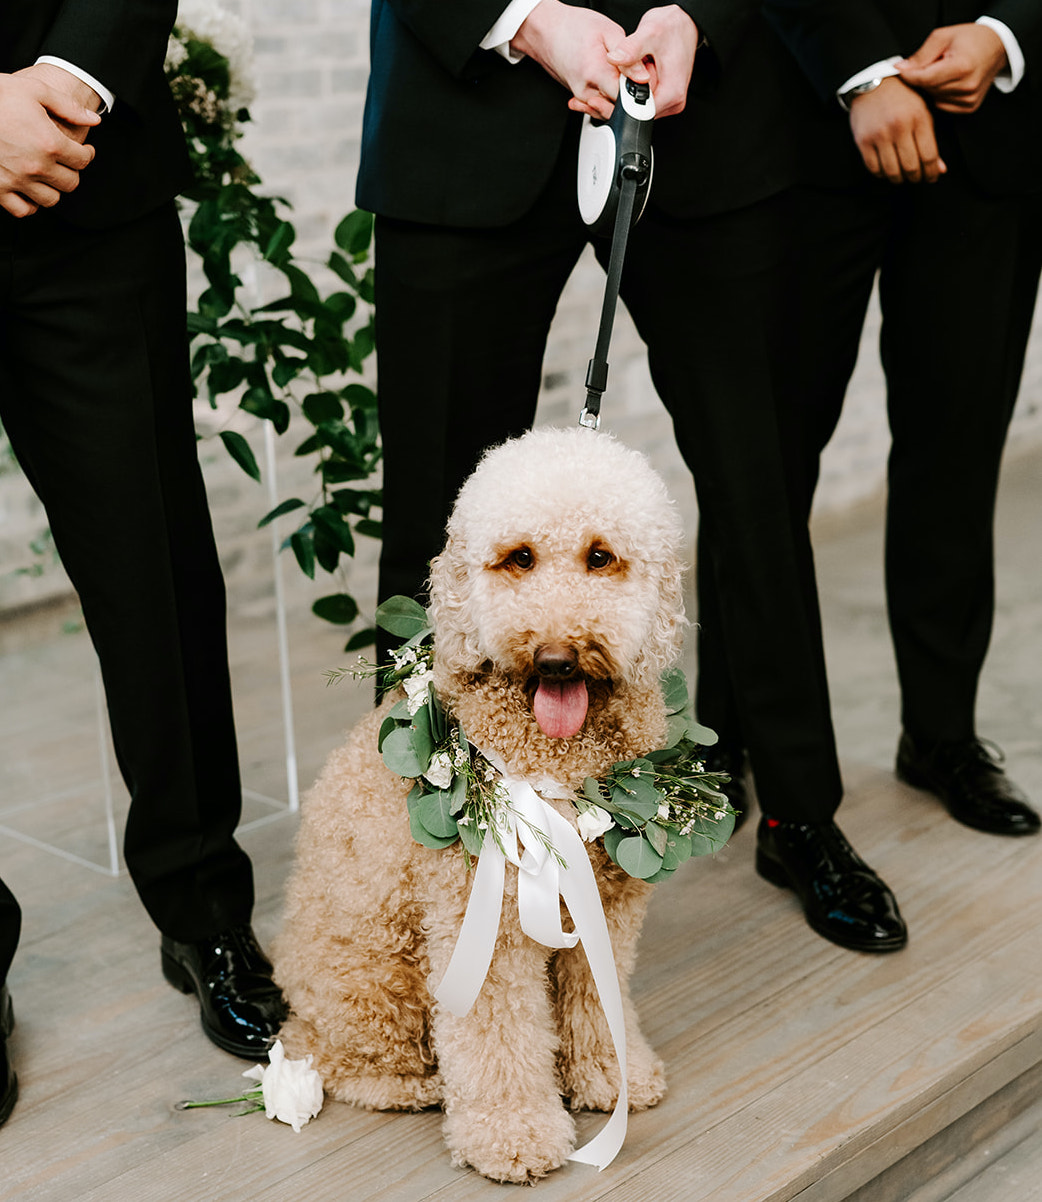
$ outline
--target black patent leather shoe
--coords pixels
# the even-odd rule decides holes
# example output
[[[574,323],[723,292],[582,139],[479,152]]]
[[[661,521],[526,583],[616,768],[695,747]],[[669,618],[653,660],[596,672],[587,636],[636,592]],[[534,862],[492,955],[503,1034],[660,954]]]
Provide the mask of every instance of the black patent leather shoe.
[[[917,745],[905,731],[899,742],[896,761],[896,775],[904,782],[935,794],[957,821],[976,830],[1003,835],[1026,835],[1038,833],[1042,822],[1026,797],[1006,775],[1001,766],[1001,753],[991,754],[981,741],[973,737],[961,740],[941,742],[929,746]]]
[[[727,798],[736,815],[732,834],[736,833],[746,821],[751,804],[745,779],[746,757],[744,750],[728,748],[717,744],[707,748],[703,760],[707,772],[725,774],[731,778],[720,786],[720,790]]]
[[[5,985],[0,988],[0,1126],[4,1123],[12,1112],[18,1096],[18,1084],[8,1046],[8,1040],[13,1030],[14,1024],[13,1009],[8,989]]]
[[[249,926],[242,926],[198,942],[182,943],[164,935],[161,942],[162,974],[171,985],[185,993],[195,993],[200,1002],[202,1026],[208,1037],[223,1050],[248,1059],[263,1059],[288,1013],[282,994],[272,979],[272,965],[259,946]]]
[[[907,930],[893,893],[874,871],[859,857],[833,822],[801,824],[763,817],[757,831],[756,870],[764,878],[777,886],[792,889],[800,900],[808,924],[819,935],[843,947],[856,951],[883,952],[897,951],[907,943]]]

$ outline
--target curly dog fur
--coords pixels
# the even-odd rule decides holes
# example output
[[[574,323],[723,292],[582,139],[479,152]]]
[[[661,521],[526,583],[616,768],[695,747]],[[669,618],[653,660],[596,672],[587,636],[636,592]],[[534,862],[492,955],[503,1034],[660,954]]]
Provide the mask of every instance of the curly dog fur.
[[[410,786],[383,766],[376,737],[390,699],[360,724],[329,760],[305,801],[283,927],[275,948],[276,977],[292,1007],[282,1035],[289,1056],[312,1054],[329,1096],[367,1108],[417,1109],[440,1104],[452,1160],[500,1181],[530,1182],[563,1163],[574,1145],[573,1109],[611,1110],[619,1095],[619,1068],[582,947],[555,952],[532,941],[519,928],[516,904],[517,871],[508,865],[502,923],[490,971],[472,1011],[461,1019],[438,1006],[430,993],[445,971],[463,920],[471,883],[460,846],[431,851],[411,839],[405,801]],[[680,578],[680,523],[662,483],[643,457],[603,434],[580,429],[536,431],[489,451],[461,491],[448,526],[446,547],[431,565],[431,609],[435,631],[434,675],[438,695],[476,744],[498,753],[512,773],[526,777],[574,826],[577,813],[561,792],[666,742],[666,718],[658,678],[677,657],[684,622]],[[630,1108],[653,1106],[666,1089],[661,1064],[640,1032],[628,987],[650,888],[613,865],[598,841],[588,845],[611,936],[625,1008]]]

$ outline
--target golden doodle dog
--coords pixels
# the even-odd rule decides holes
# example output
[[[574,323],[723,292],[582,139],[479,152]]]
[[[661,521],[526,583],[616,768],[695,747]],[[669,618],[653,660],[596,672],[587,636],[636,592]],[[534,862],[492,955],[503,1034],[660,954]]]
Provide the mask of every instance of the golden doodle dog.
[[[582,947],[547,947],[525,934],[518,917],[518,869],[507,863],[501,919],[488,972],[469,1012],[460,1016],[434,998],[459,938],[476,870],[465,841],[425,847],[410,834],[413,782],[389,770],[378,747],[392,706],[403,706],[401,690],[360,723],[330,758],[305,802],[283,927],[275,948],[276,977],[292,1008],[281,1036],[289,1056],[312,1055],[328,1096],[367,1108],[415,1110],[441,1104],[452,1160],[500,1181],[529,1182],[564,1163],[575,1146],[574,1109],[611,1111],[621,1094],[616,1046]],[[642,456],[604,434],[578,429],[536,431],[489,451],[461,491],[449,523],[444,551],[431,564],[432,686],[446,713],[505,775],[523,780],[574,829],[581,813],[569,797],[617,764],[666,746],[668,717],[659,677],[677,658],[683,627],[679,519],[660,479]],[[613,863],[599,839],[578,846],[592,865],[619,981],[629,1109],[652,1107],[665,1093],[662,1064],[642,1036],[628,988],[651,886]]]

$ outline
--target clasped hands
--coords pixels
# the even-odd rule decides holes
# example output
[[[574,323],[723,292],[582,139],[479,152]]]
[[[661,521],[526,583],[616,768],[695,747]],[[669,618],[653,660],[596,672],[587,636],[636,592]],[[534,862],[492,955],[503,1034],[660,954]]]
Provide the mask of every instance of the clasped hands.
[[[636,30],[628,37],[621,26],[597,11],[552,0],[540,0],[512,40],[511,47],[536,61],[571,93],[568,108],[606,120],[611,114],[618,95],[620,74],[640,83],[649,83],[655,99],[656,114],[660,117],[678,113],[684,108],[700,32],[689,15],[675,4],[646,10]]]
[[[39,64],[11,74],[0,74],[0,207],[15,217],[29,217],[41,207],[51,207],[77,187],[81,172],[94,158],[94,148],[85,144],[91,128],[101,121],[94,109],[101,101],[92,88],[58,66]]]
[[[959,114],[973,112],[979,107],[1000,71],[1008,64],[1005,49],[997,34],[987,26],[969,23],[935,29],[913,55],[895,64],[901,75],[884,79],[878,88],[852,100],[850,118],[852,134],[867,168],[875,177],[895,183],[934,182],[948,170],[937,148],[932,114],[922,94],[929,96],[937,110]]]

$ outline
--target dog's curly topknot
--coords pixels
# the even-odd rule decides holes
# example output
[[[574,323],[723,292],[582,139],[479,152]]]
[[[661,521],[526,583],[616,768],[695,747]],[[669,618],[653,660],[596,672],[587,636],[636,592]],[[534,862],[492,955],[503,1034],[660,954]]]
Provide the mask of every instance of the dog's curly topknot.
[[[577,631],[587,623],[619,675],[617,683],[648,684],[676,659],[684,623],[680,555],[682,524],[663,482],[642,454],[601,433],[578,427],[570,429],[539,429],[489,450],[461,490],[449,522],[445,550],[431,564],[431,597],[440,672],[464,676],[479,670],[484,663],[503,668],[500,629],[517,636],[519,618],[535,640],[553,632]],[[538,598],[527,592],[522,613],[510,613],[510,591],[497,587],[497,567],[512,548],[538,548],[564,562],[571,553],[603,543],[625,571],[608,583],[583,573],[556,570],[553,579],[541,581]]]

